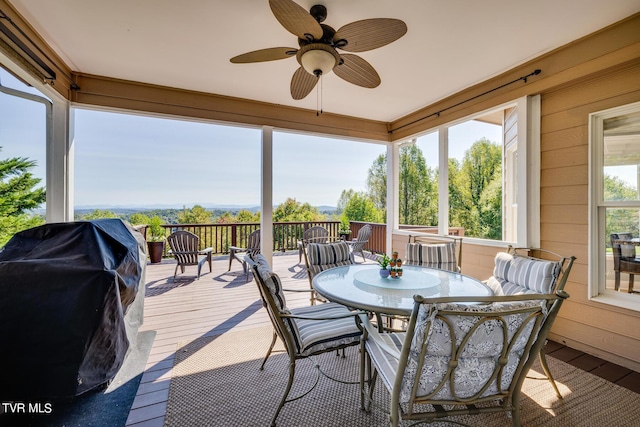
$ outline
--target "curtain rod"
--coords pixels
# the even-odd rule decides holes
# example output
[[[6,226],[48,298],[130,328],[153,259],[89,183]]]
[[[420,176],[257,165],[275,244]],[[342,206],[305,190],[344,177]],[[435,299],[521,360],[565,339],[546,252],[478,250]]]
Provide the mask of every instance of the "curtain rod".
[[[520,77],[514,80],[467,99],[428,115],[420,118],[413,121],[389,130],[388,133],[391,134],[395,131],[414,124],[421,121],[433,116],[439,116],[443,112],[453,108],[500,89],[507,86],[515,83],[521,80],[526,83],[529,77],[537,75],[541,73],[541,69],[536,69],[528,75]]]

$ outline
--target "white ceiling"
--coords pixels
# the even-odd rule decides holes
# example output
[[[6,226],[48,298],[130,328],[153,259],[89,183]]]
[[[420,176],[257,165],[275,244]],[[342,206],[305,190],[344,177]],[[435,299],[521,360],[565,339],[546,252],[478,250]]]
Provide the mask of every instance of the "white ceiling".
[[[232,64],[228,59],[241,53],[269,47],[298,47],[296,37],[283,28],[272,13],[267,0],[8,0],[34,27],[74,71],[316,110],[316,90],[301,101],[292,100],[289,89],[291,77],[298,65],[294,58],[254,64]],[[383,121],[392,121],[420,108],[640,11],[640,1],[636,0],[364,0],[295,0],[308,11],[313,4],[324,4],[328,10],[327,24],[336,29],[350,22],[370,18],[394,18],[403,20],[408,26],[407,35],[389,45],[359,54],[379,72],[382,82],[377,88],[367,89],[347,83],[332,73],[323,78],[323,111]]]

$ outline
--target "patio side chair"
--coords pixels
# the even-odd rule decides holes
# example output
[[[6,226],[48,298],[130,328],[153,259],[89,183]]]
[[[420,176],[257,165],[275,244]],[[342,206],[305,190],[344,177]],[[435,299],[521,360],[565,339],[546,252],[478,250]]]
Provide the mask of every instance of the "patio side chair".
[[[405,260],[405,264],[410,265],[417,265],[426,267],[442,269],[455,272],[461,272],[462,252],[462,237],[443,235],[435,235],[431,236],[414,236],[411,243],[412,236],[409,236],[409,241],[406,246]]]
[[[491,288],[495,295],[532,295],[553,293],[564,289],[566,283],[573,264],[576,258],[574,256],[566,257],[545,249],[537,248],[516,247],[509,245],[506,252],[500,252],[496,254],[493,275],[485,283]],[[540,362],[544,372],[554,389],[558,398],[563,398],[547,365],[544,345],[542,346],[539,355]]]
[[[627,241],[631,241],[632,237],[632,233],[613,233],[609,235],[612,248],[615,279],[615,290],[618,291],[620,287],[620,277],[621,273],[625,273],[629,275],[628,293],[633,293],[634,283],[634,274],[640,274],[640,257],[637,257],[635,253],[635,246],[631,243],[627,245],[621,242]]]
[[[176,268],[174,272],[174,281],[179,267],[184,274],[186,266],[197,265],[197,279],[200,279],[202,265],[207,262],[209,266],[210,272],[212,272],[212,252],[213,248],[209,247],[201,250],[199,248],[199,237],[193,233],[185,230],[179,230],[172,233],[166,238],[170,248],[169,252],[176,259]],[[205,256],[200,258],[203,254]]]
[[[562,290],[556,294],[491,297],[457,297],[425,299],[420,296],[414,296],[414,306],[406,332],[379,332],[376,326],[370,323],[366,315],[360,316],[364,331],[361,342],[361,364],[360,371],[361,409],[371,411],[373,393],[378,377],[390,393],[389,417],[391,426],[397,426],[401,419],[412,421],[411,425],[443,419],[453,424],[467,425],[449,417],[498,412],[504,412],[511,417],[513,426],[520,426],[521,387],[536,355],[540,352],[563,301],[569,296]]]
[[[260,366],[262,371],[279,337],[289,358],[289,371],[288,381],[281,399],[271,421],[271,426],[275,426],[279,413],[285,404],[303,397],[317,385],[323,371],[317,366],[317,376],[308,390],[296,397],[289,398],[295,374],[296,361],[323,353],[359,345],[362,332],[358,323],[358,316],[365,313],[361,311],[351,311],[341,304],[329,303],[291,309],[287,308],[285,295],[279,276],[273,272],[263,255],[259,254],[253,257],[246,254],[245,259],[253,275],[259,290],[263,305],[266,309],[274,329],[271,345]]]
[[[298,241],[299,255],[299,263],[301,263],[303,255],[303,245],[305,241],[310,241],[318,243],[326,243],[329,238],[329,231],[325,227],[319,226],[313,226],[304,231],[302,239]]]
[[[355,254],[359,253],[362,257],[365,263],[366,262],[366,258],[364,254],[364,247],[368,242],[370,238],[372,231],[372,227],[370,224],[366,224],[359,230],[356,239],[351,241],[346,241],[350,248],[351,255],[353,263],[355,263]]]
[[[336,240],[336,241],[324,243],[308,242],[304,242],[303,247],[303,251],[305,262],[311,293],[310,300],[312,306],[317,302],[327,302],[317,294],[313,288],[313,278],[322,271],[341,266],[354,264],[349,247],[343,240]]]
[[[248,254],[254,256],[260,253],[260,229],[256,229],[247,236],[247,247],[229,246],[229,266],[228,271],[231,270],[233,260],[236,260],[241,263],[247,281],[248,281],[251,273],[245,260],[245,255]]]

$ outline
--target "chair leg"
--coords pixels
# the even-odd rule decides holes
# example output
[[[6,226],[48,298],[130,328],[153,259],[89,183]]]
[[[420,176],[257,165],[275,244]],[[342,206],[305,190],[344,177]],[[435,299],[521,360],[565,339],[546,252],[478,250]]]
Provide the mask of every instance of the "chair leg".
[[[207,255],[207,261],[209,266],[210,272],[211,274],[212,270],[212,255],[210,251]]]
[[[620,272],[621,271],[617,270],[615,272],[615,290],[617,291],[619,290],[620,282]]]
[[[629,281],[628,293],[632,293],[633,292],[634,282],[634,274],[630,274]]]
[[[173,276],[174,280],[175,280],[177,273],[177,269],[178,271],[179,264],[176,264],[176,267],[174,273],[174,278]]]
[[[289,377],[287,385],[284,394],[278,407],[272,419],[271,423],[271,427],[276,427],[276,420],[281,410],[285,403],[287,403],[287,398],[290,391],[292,387],[293,381],[295,374],[295,360],[291,359],[289,366]]]
[[[229,254],[229,266],[228,271],[232,270],[231,269],[231,265],[234,257],[234,253],[232,250]]]
[[[262,363],[260,367],[260,371],[264,369],[264,366],[274,347],[277,340],[277,335],[275,331],[273,333],[272,341],[270,346],[265,357],[264,358]]]
[[[558,398],[561,399],[563,398],[552,376],[546,360],[546,356],[544,351],[544,347],[540,351],[539,356],[539,360],[543,370],[548,379],[553,387]]]

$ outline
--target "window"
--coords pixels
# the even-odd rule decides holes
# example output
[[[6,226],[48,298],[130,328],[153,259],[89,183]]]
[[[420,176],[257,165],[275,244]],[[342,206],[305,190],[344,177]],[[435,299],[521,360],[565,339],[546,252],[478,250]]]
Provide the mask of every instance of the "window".
[[[590,297],[598,301],[633,309],[640,310],[640,295],[629,292],[631,288],[628,271],[635,268],[636,254],[640,253],[640,246],[636,246],[633,240],[626,244],[620,242],[629,238],[638,240],[640,233],[640,102],[590,114],[590,147],[591,153],[590,208],[591,248],[590,255],[593,259],[590,263],[591,272],[589,281]],[[640,290],[636,284],[634,291]],[[616,250],[620,244],[620,253]],[[640,272],[640,260],[638,266]]]
[[[9,159],[22,159],[19,166],[9,166],[10,173],[3,177],[4,184],[13,181],[11,196],[21,199],[21,203],[0,206],[0,248],[17,232],[44,223],[46,204],[44,192],[47,182],[46,166],[47,118],[51,102],[38,91],[22,82],[0,66],[0,161],[5,162]],[[23,203],[27,205],[37,205],[30,209],[15,208]],[[26,188],[17,188],[16,184],[19,179]]]
[[[521,99],[439,127],[413,140],[416,149],[427,164],[427,178],[419,187],[428,192],[423,198],[435,204],[414,207],[407,212],[403,211],[403,189],[408,186],[403,172],[408,166],[403,162],[405,146],[400,147],[399,160],[399,222],[405,230],[426,231],[430,228],[437,228],[438,234],[450,234],[463,235],[471,241],[475,239],[486,243],[491,241],[512,243],[522,246],[539,245],[539,96]],[[434,213],[430,216],[416,215],[416,211]]]

